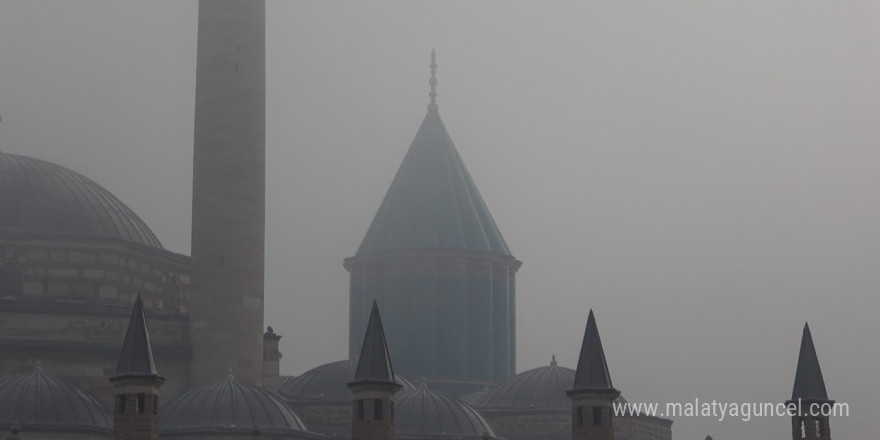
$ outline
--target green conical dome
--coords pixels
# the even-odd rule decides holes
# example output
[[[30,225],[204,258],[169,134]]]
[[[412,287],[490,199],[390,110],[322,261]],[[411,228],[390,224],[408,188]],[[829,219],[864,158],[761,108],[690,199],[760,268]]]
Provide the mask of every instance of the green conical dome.
[[[449,135],[435,105],[430,107],[371,225],[358,250],[356,255],[395,250],[436,248],[441,249],[461,249],[492,252],[503,255],[510,255],[509,249]]]

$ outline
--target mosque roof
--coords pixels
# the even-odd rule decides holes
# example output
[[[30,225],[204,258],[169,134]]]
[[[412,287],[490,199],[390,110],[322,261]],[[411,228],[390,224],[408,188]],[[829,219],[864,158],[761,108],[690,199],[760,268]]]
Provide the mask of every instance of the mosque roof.
[[[306,431],[306,427],[296,414],[275,395],[261,388],[238,382],[230,373],[227,378],[185,393],[163,405],[160,410],[160,433],[165,434],[203,433],[214,432],[232,432],[251,433],[255,427],[268,434],[288,434]]]
[[[61,166],[42,160],[14,154],[0,152],[0,233],[14,233],[58,236],[111,238],[162,249],[161,243],[145,223],[127,206],[111,193],[98,184],[82,175]]]
[[[574,383],[575,371],[569,368],[559,366],[554,357],[550,365],[536,368],[518,374],[504,381],[495,388],[487,391],[469,402],[478,408],[507,409],[531,409],[558,408],[567,409],[571,407],[571,401],[566,392],[571,389]]]
[[[0,426],[10,426],[16,423],[25,430],[47,431],[112,433],[113,426],[112,417],[103,407],[99,401],[86,390],[72,383],[54,376],[44,374],[41,367],[37,366],[33,372],[8,377],[0,381]]]
[[[395,397],[395,431],[398,438],[453,438],[457,439],[482,438],[487,434],[491,439],[500,437],[484,418],[471,406],[460,400],[429,389],[425,385],[417,389],[398,392]]]
[[[510,256],[510,251],[441,119],[435,99],[436,78],[432,75],[431,103],[418,131],[379,208],[358,250],[357,255],[387,251],[431,248],[487,251]],[[436,69],[432,53],[432,70]]]
[[[357,357],[353,356],[348,360],[342,360],[321,365],[310,370],[299,376],[282,380],[279,390],[279,394],[286,399],[297,400],[334,401],[349,401],[352,397],[351,391],[346,384],[353,381],[358,362]],[[411,382],[399,374],[395,374],[395,380],[401,385],[403,390],[410,390],[415,388]]]

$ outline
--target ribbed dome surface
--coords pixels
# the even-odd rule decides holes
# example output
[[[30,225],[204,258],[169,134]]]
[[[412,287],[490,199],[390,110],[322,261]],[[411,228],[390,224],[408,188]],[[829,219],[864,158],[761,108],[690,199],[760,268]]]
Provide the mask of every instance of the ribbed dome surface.
[[[159,248],[163,248],[156,236],[136,214],[111,193],[93,181],[66,168],[38,159],[0,152],[0,232],[112,238]]]
[[[44,374],[38,367],[34,373],[16,375],[0,380],[0,424],[9,425],[16,422],[25,430],[46,430],[74,432],[84,431],[91,432],[111,433],[113,429],[112,418],[93,395],[76,385],[56,377]]]
[[[162,406],[160,412],[160,432],[169,434],[197,432],[242,432],[251,433],[255,426],[265,433],[292,433],[296,431],[306,431],[306,427],[293,411],[284,404],[278,397],[263,389],[239,382],[230,376],[224,380],[213,383],[183,394]]]
[[[558,366],[554,359],[551,365],[537,368],[523,372],[506,380],[497,387],[470,401],[474,406],[480,408],[506,408],[513,409],[536,408],[571,408],[571,401],[565,392],[572,389],[575,375],[575,370]]]
[[[357,255],[394,250],[431,248],[488,251],[503,255],[511,254],[497,226],[452,141],[436,108],[431,108],[425,117],[358,250]]]
[[[343,360],[322,365],[312,369],[297,377],[285,381],[281,384],[279,392],[283,397],[295,400],[351,400],[352,394],[346,383],[353,382],[357,365],[357,360]],[[406,379],[399,375],[395,375],[397,382],[403,386],[402,391],[414,389],[413,385]]]
[[[482,438],[485,432],[492,438],[498,437],[494,430],[476,410],[461,400],[424,388],[399,392],[395,397],[395,430],[398,437],[445,438]]]

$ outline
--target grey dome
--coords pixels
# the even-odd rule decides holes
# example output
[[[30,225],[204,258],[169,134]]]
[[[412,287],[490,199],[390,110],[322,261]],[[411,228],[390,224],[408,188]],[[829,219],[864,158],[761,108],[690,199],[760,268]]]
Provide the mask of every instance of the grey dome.
[[[571,408],[571,400],[565,392],[573,388],[575,370],[558,366],[554,359],[551,365],[537,368],[523,372],[506,380],[497,387],[471,401],[474,406],[480,408],[501,408],[514,409],[537,408]]]
[[[399,438],[481,438],[486,434],[493,439],[499,437],[491,426],[476,410],[461,400],[424,388],[399,392],[395,397],[395,432]]]
[[[227,379],[210,384],[183,394],[162,406],[160,412],[160,434],[178,434],[202,432],[212,432],[251,433],[256,426],[264,433],[291,433],[299,431],[306,431],[306,427],[296,414],[275,395],[263,389],[239,382],[230,375]]]
[[[352,394],[346,383],[353,382],[358,363],[356,359],[333,362],[316,367],[297,377],[282,381],[279,392],[284,398],[295,400],[319,400],[326,401],[343,400],[350,401]],[[395,380],[403,386],[402,391],[415,389],[412,383],[400,375],[395,375]]]
[[[17,423],[25,430],[79,432],[113,433],[112,416],[105,410],[97,399],[79,386],[56,377],[44,374],[38,366],[33,373],[16,375],[0,380],[0,426],[8,426]]]
[[[107,190],[88,178],[61,166],[34,158],[0,152],[0,232],[59,236],[111,238],[162,249],[161,243],[149,228],[133,211]]]
[[[566,392],[573,388],[576,371],[569,368],[559,366],[554,358],[549,366],[540,367],[523,372],[506,380],[493,389],[470,396],[468,402],[476,408],[485,409],[571,409],[571,401]],[[614,401],[622,403],[627,401],[619,395]]]

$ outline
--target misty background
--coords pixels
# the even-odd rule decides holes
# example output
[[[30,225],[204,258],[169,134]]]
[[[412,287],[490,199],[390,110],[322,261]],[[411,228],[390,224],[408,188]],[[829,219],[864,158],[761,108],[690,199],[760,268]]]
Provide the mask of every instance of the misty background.
[[[282,374],[298,374],[316,366],[347,357],[348,277],[341,260],[354,254],[427,109],[430,49],[438,50],[438,106],[448,129],[514,255],[525,263],[518,274],[518,372],[547,364],[555,353],[561,365],[574,368],[589,308],[594,308],[614,384],[630,402],[677,401],[780,402],[790,397],[803,324],[809,320],[830,398],[850,404],[850,417],[831,418],[834,438],[876,438],[875,420],[880,411],[878,320],[880,275],[880,4],[872,1],[574,1],[312,2],[267,0],[267,163],[266,322],[282,335]],[[134,209],[171,251],[189,255],[197,1],[0,0],[0,150],[55,162],[94,179]],[[791,438],[789,418],[769,417],[750,421],[676,418],[675,439]]]

